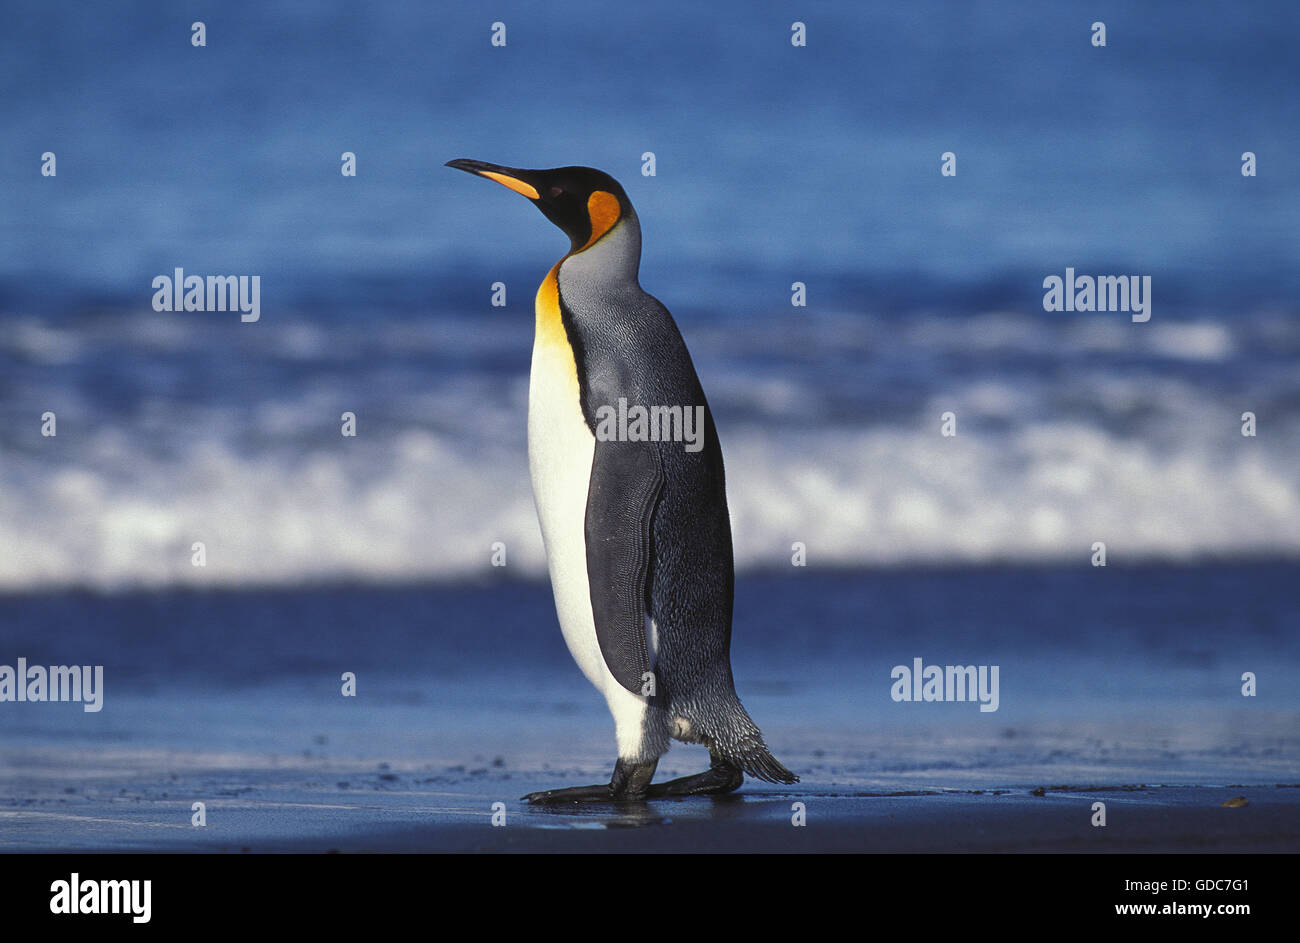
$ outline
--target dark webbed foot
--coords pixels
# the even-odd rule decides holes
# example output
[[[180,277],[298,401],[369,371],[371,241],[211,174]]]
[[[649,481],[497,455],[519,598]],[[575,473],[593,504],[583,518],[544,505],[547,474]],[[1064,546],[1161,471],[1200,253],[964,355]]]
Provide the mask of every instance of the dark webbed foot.
[[[715,760],[710,769],[702,773],[684,777],[649,786],[645,797],[653,799],[699,795],[717,795],[729,793],[739,788],[743,781],[744,775],[741,769],[726,762]]]
[[[520,798],[532,804],[553,804],[568,803],[638,801],[646,798],[648,786],[657,766],[657,759],[641,764],[628,763],[620,758],[617,762],[610,783],[541,791],[528,794]]]
[[[715,755],[710,770],[657,784],[650,784],[658,760],[645,764],[627,764],[619,759],[610,783],[557,789],[531,793],[521,798],[531,804],[548,804],[635,801],[703,795],[723,795],[734,791],[742,785],[745,775],[740,767]]]
[[[629,798],[615,796],[610,784],[598,784],[594,785],[554,789],[534,792],[520,798],[531,804],[550,804],[590,802],[611,802]]]

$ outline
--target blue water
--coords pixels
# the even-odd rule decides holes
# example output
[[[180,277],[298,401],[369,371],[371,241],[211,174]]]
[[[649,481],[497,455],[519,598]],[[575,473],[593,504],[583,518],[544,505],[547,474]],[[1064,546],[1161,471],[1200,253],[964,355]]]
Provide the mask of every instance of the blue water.
[[[1295,565],[1240,564],[1119,569],[1082,567],[940,568],[765,575],[739,579],[731,659],[739,694],[774,749],[816,789],[837,781],[971,785],[1042,781],[1185,783],[1291,783],[1299,772],[1295,634]],[[0,596],[0,626],[8,665],[20,654],[29,665],[102,664],[102,711],[86,714],[78,704],[7,703],[0,712],[0,771],[46,770],[57,756],[71,783],[110,766],[171,769],[189,755],[225,767],[365,758],[407,768],[504,759],[509,769],[581,768],[583,776],[605,775],[614,748],[604,700],[583,679],[564,648],[547,586],[502,579],[469,586],[342,586],[234,591],[54,592]],[[998,710],[983,712],[973,702],[894,702],[892,670],[917,658],[927,665],[998,665]],[[666,757],[664,772],[692,772],[705,758],[702,749],[679,748]],[[356,675],[356,698],[339,696],[344,671]],[[1256,695],[1242,697],[1242,674],[1256,675]]]
[[[822,3],[807,11],[809,46],[792,48],[786,5],[771,3],[621,5],[503,3],[491,13],[449,4],[231,3],[209,13],[207,47],[189,45],[190,11],[138,4],[11,3],[3,45],[5,198],[3,281],[6,297],[29,303],[108,301],[139,307],[150,277],[182,264],[197,272],[262,272],[276,309],[369,302],[439,310],[483,301],[473,282],[512,275],[533,283],[564,241],[539,217],[440,166],[463,154],[524,166],[591,163],[624,180],[648,231],[647,282],[688,288],[676,304],[710,309],[777,301],[794,277],[818,284],[817,303],[941,303],[966,309],[1036,300],[1042,275],[1065,268],[1153,273],[1164,305],[1274,302],[1295,297],[1300,185],[1285,169],[1300,134],[1293,49],[1300,34],[1300,9],[1226,3],[1112,5],[1081,11],[1076,4]],[[50,149],[61,159],[58,181],[39,176],[37,156]],[[1245,180],[1237,170],[1243,150],[1259,155],[1260,176]],[[340,177],[339,154],[358,153],[359,177]],[[1108,47],[1091,47],[1089,24],[1106,20]],[[958,154],[958,177],[939,176],[940,153]],[[493,18],[507,23],[507,47],[489,45]],[[640,177],[642,152],[657,154],[657,177]]]
[[[202,12],[151,4],[9,3],[0,49],[0,449],[0,587],[195,585],[484,577],[494,541],[507,545],[511,573],[540,576],[544,563],[525,472],[524,427],[533,289],[566,240],[519,198],[441,166],[461,155],[523,166],[594,164],[622,179],[646,232],[642,282],[678,316],[718,420],[742,570],[783,564],[800,540],[814,563],[842,565],[1084,561],[1100,539],[1122,560],[1300,556],[1299,179],[1286,168],[1300,148],[1300,8],[1236,3],[816,5],[793,14],[783,4],[501,5],[490,11],[444,4],[230,3]],[[1152,275],[1153,318],[1044,312],[1041,279],[1070,267],[1082,273]],[[152,311],[150,280],[179,266],[191,273],[261,275],[263,317]],[[343,411],[358,414],[358,439],[338,436]],[[205,17],[208,46],[190,46],[190,22]],[[808,24],[807,48],[788,42],[796,14]],[[946,410],[960,417],[955,440],[937,435]],[[341,152],[357,153],[358,177],[339,176]],[[808,284],[808,307],[790,307],[791,282]],[[58,438],[40,436],[40,415],[58,414]],[[507,283],[508,306],[490,307],[490,284]],[[1089,44],[1092,21],[1106,21],[1108,46]],[[507,23],[507,47],[490,46],[492,21]],[[57,153],[58,177],[39,175],[43,152]],[[958,176],[939,175],[942,152],[956,152]],[[208,567],[189,565],[194,541],[208,545]],[[1244,411],[1258,416],[1258,437],[1238,434]],[[1245,150],[1258,155],[1258,177],[1239,174]],[[655,152],[657,175],[641,176],[644,152]]]

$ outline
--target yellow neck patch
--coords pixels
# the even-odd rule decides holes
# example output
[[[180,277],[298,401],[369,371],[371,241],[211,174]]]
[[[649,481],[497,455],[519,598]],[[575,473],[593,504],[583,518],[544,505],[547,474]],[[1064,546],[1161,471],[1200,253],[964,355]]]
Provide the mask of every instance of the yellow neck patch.
[[[561,263],[557,262],[547,274],[538,290],[535,301],[536,323],[536,344],[569,346],[561,314],[558,285],[558,270]]]

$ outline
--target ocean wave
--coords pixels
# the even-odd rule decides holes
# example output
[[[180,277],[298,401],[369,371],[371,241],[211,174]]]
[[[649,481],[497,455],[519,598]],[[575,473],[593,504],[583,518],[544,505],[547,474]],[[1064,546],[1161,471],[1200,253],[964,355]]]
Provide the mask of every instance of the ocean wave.
[[[546,567],[521,444],[492,446],[411,428],[377,444],[342,439],[337,447],[244,454],[214,441],[198,440],[163,454],[119,431],[99,434],[81,463],[53,465],[30,453],[11,458],[0,503],[0,587],[10,591],[52,586],[126,586],[285,584],[341,579],[383,581],[476,579],[493,576],[494,544],[504,548],[507,574],[539,578]],[[794,542],[804,543],[809,566],[1089,560],[1094,541],[1106,542],[1109,566],[1147,559],[1250,555],[1300,556],[1300,495],[1294,441],[1285,449],[1249,438],[1168,449],[1080,424],[1032,424],[988,436],[971,429],[943,438],[937,418],[927,428],[821,429],[772,435],[759,426],[723,431],[738,569],[790,566]],[[207,565],[193,566],[194,542],[203,542]]]
[[[804,543],[810,567],[1090,560],[1094,542],[1106,542],[1108,563],[1207,556],[1300,556],[1300,378],[1300,322],[1281,310],[1131,323],[1107,316],[1062,318],[1006,310],[978,315],[751,311],[738,320],[688,311],[678,313],[722,436],[739,568],[789,567],[795,542]],[[457,580],[491,577],[495,544],[505,547],[506,574],[540,578],[546,564],[528,480],[525,434],[531,318],[521,311],[447,316],[370,312],[339,321],[294,314],[244,330],[235,324],[113,309],[60,319],[11,314],[0,337],[0,588],[279,584],[345,579],[372,581]],[[58,436],[42,437],[37,418],[57,411]],[[357,414],[357,437],[339,435],[344,411]],[[1240,434],[1244,412],[1256,413],[1257,436]],[[957,436],[940,434],[946,412],[956,416]],[[207,565],[192,566],[195,542],[203,542]]]

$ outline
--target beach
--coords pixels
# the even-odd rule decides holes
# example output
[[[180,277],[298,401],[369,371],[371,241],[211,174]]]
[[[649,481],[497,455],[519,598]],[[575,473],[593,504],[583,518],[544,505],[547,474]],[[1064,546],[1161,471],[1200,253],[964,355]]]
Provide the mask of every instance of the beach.
[[[3,597],[0,610],[12,642],[34,663],[60,664],[71,649],[106,667],[102,710],[92,713],[73,703],[11,703],[0,717],[0,849],[7,851],[346,852],[487,851],[1275,852],[1300,850],[1300,696],[1285,680],[1296,668],[1277,644],[1293,606],[1289,565],[1207,566],[1096,572],[1091,567],[801,573],[740,580],[733,658],[739,693],[777,756],[800,775],[800,784],[778,787],[751,779],[733,796],[553,809],[526,805],[518,797],[538,789],[605,781],[615,755],[606,707],[567,658],[545,584],[502,580],[470,586],[341,587],[245,592]],[[979,703],[893,701],[891,670],[916,656],[928,663],[997,664],[1001,681],[997,710],[981,712]],[[698,772],[708,761],[704,749],[678,744],[660,760],[658,779]],[[1257,671],[1259,693],[1242,697],[1240,670]],[[1179,619],[1157,627],[1146,615],[1156,603]],[[356,697],[341,695],[343,671],[356,675]],[[1093,825],[1096,801],[1105,803],[1106,825]],[[205,825],[193,825],[193,803],[203,802]]]

